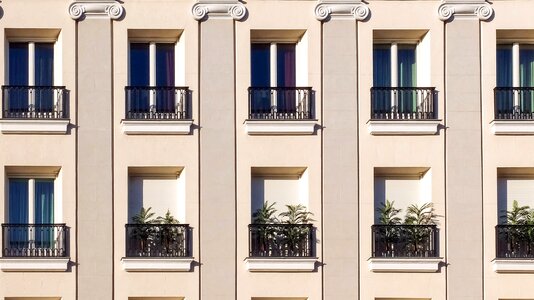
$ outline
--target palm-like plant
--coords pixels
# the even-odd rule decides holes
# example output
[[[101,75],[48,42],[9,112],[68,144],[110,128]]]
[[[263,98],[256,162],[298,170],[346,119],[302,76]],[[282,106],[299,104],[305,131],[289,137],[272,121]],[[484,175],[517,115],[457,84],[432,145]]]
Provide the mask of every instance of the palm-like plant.
[[[275,202],[271,204],[267,201],[263,203],[262,207],[256,210],[253,214],[253,224],[273,224],[278,222],[278,220],[275,215],[276,211],[274,207],[276,203],[277,202]]]
[[[267,201],[263,203],[262,207],[256,210],[253,214],[253,224],[258,224],[263,225],[258,227],[257,226],[256,237],[252,240],[257,241],[260,254],[262,255],[268,256],[268,252],[272,251],[273,246],[274,238],[276,231],[274,227],[268,224],[274,224],[279,222],[275,215],[276,211],[275,206],[276,202],[271,204]]]
[[[302,250],[306,249],[307,238],[310,232],[309,227],[299,226],[288,226],[284,228],[283,240],[283,244],[287,245],[288,250],[292,256],[301,254]],[[280,213],[279,216],[284,224],[293,225],[309,224],[315,220],[311,217],[314,213],[309,212],[303,204],[299,204],[297,205],[286,205],[287,211]]]
[[[518,202],[515,199],[512,204],[512,209],[507,211],[506,210],[506,215],[502,216],[503,219],[505,219],[508,225],[525,225],[531,217],[530,214],[530,207],[528,206],[519,206]]]
[[[141,254],[145,255],[149,253],[148,246],[152,239],[153,231],[153,226],[150,225],[158,223],[158,221],[152,217],[154,217],[155,213],[151,212],[151,207],[146,209],[142,207],[139,213],[131,218],[135,224],[139,224],[139,226],[134,227],[133,236],[139,241],[140,245]]]
[[[534,225],[534,211],[528,206],[520,206],[515,199],[512,204],[511,210],[507,210],[505,215],[500,217],[505,220],[508,225],[519,225],[517,226],[508,227],[508,247],[512,255],[516,255],[516,252],[520,253],[525,240],[526,242],[526,250],[529,255],[531,251],[530,245],[534,239],[534,229],[530,226],[520,226],[523,225]]]
[[[402,210],[400,209],[396,209],[394,206],[394,201],[390,201],[386,199],[386,202],[381,204],[381,207],[377,208],[376,210],[379,214],[379,220],[380,224],[385,225],[398,225],[402,222],[401,218],[397,216]]]
[[[181,238],[183,235],[182,228],[176,227],[178,226],[171,226],[180,223],[167,209],[167,211],[164,217],[159,216],[156,220],[159,223],[163,225],[161,229],[161,240],[160,242],[163,247],[163,251],[169,255],[174,255],[174,252],[180,252],[186,246],[182,244],[183,238]]]
[[[405,224],[410,225],[435,225],[438,223],[437,218],[440,217],[436,214],[432,203],[428,202],[420,206],[416,204],[412,204],[407,208],[407,212],[405,218]],[[425,256],[425,245],[428,245],[430,241],[430,235],[432,231],[429,227],[412,226],[408,228],[409,234],[409,238],[413,246],[413,250],[416,256]]]

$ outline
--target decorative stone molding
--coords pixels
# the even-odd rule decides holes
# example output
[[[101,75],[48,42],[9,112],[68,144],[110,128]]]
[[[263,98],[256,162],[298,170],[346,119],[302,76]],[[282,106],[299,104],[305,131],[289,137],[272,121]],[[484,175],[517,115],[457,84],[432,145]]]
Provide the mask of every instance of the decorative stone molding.
[[[470,2],[446,2],[441,4],[438,9],[438,15],[441,21],[449,21],[455,16],[477,17],[480,20],[485,21],[489,19],[493,14],[493,9],[490,4],[486,2],[481,2],[474,1]]]
[[[490,123],[492,132],[496,135],[534,135],[534,121],[528,120],[495,120]]]
[[[121,262],[123,270],[130,272],[189,272],[192,266],[193,258],[156,258],[122,258]]]
[[[61,119],[57,120],[49,119],[30,119],[26,120],[22,119],[0,119],[0,131],[4,134],[66,134],[67,132],[70,121]]]
[[[231,18],[235,20],[239,20],[243,19],[247,11],[245,5],[237,1],[222,2],[214,1],[201,1],[194,4],[192,8],[192,12],[194,19],[200,21],[205,19],[210,16],[216,17],[227,18]]]
[[[443,261],[443,258],[370,258],[368,261],[369,270],[373,272],[380,272],[403,273],[434,273],[438,271],[440,263]]]
[[[30,272],[28,271],[37,272],[65,272],[68,268],[69,258],[31,258],[4,258],[0,259],[0,269],[5,272]]]
[[[159,134],[164,135],[185,135],[190,134],[193,121],[191,120],[183,120],[175,121],[167,120],[163,121],[143,120],[121,120],[123,134],[130,135],[155,135]]]
[[[244,124],[246,132],[250,135],[309,135],[315,133],[315,125],[317,124],[317,120],[300,120],[296,121],[282,120],[246,120]]]
[[[368,129],[370,134],[375,135],[436,135],[439,131],[439,125],[441,124],[441,120],[370,120],[368,123]]]
[[[493,271],[497,273],[534,273],[534,260],[530,259],[495,259],[492,261],[493,267]]]
[[[359,1],[346,1],[342,2],[338,1],[321,1],[315,8],[315,16],[319,21],[323,21],[327,20],[331,17],[352,18],[358,21],[362,21],[366,19],[370,14],[370,10],[367,5]]]
[[[99,1],[76,1],[70,4],[69,9],[69,13],[72,19],[77,20],[82,18],[91,16],[96,17],[108,17],[114,20],[116,20],[122,17],[124,10],[122,6],[117,2],[113,0],[103,0]]]
[[[250,272],[313,272],[315,269],[315,264],[318,258],[291,258],[285,257],[287,258],[246,258],[245,261],[246,269]]]

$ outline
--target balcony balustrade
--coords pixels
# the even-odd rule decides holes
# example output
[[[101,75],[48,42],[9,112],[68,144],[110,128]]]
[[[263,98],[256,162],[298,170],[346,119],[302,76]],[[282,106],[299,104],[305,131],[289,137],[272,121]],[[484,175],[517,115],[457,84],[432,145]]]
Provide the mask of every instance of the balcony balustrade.
[[[126,119],[131,120],[183,120],[189,118],[187,103],[188,93],[188,87],[160,86],[125,86],[126,102]]]
[[[155,257],[164,258],[191,257],[190,245],[191,239],[190,230],[189,224],[126,224],[126,235],[125,239],[126,243],[126,257]]]
[[[386,258],[413,258],[438,257],[438,230],[436,225],[372,225],[372,257],[377,258],[381,257]]]
[[[67,257],[67,228],[65,224],[2,224],[2,233],[3,237],[2,248],[2,253],[3,257]]]
[[[315,255],[314,250],[314,229],[312,224],[251,224],[249,227],[249,257],[312,257]]]
[[[308,120],[313,119],[312,91],[310,87],[251,87],[248,89],[249,95],[249,119],[254,120]]]
[[[434,87],[373,87],[371,90],[371,120],[429,120],[436,119],[434,107],[435,95],[436,93]]]
[[[503,259],[509,258],[512,259],[516,258],[519,259],[534,259],[534,225],[496,225],[496,258]]]
[[[68,118],[67,101],[67,92],[64,86],[18,86],[8,85],[2,87],[3,109],[2,117],[6,119],[63,119]]]
[[[494,89],[495,111],[495,119],[500,120],[534,120],[534,87],[497,87]]]

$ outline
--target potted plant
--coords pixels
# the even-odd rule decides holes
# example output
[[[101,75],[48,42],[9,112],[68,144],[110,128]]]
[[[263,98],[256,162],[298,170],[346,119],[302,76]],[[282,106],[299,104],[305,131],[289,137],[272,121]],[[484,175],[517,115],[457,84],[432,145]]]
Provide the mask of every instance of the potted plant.
[[[412,253],[416,256],[428,256],[428,250],[426,246],[429,244],[432,231],[430,227],[426,226],[422,227],[421,225],[436,225],[438,221],[437,218],[439,217],[435,212],[433,203],[429,202],[421,205],[413,204],[408,207],[404,223],[407,225],[418,225],[420,226],[410,226],[408,230],[408,236],[409,240],[412,245]]]
[[[267,201],[263,203],[262,207],[257,210],[253,213],[253,224],[262,225],[257,227],[257,230],[253,234],[252,239],[256,244],[255,250],[258,251],[260,256],[269,256],[270,251],[272,251],[274,245],[273,244],[275,240],[275,235],[276,231],[274,226],[268,226],[266,225],[279,223],[275,215],[276,211],[275,206],[276,202],[271,204]]]
[[[288,226],[283,228],[283,233],[282,237],[283,243],[289,255],[287,256],[302,256],[306,252],[308,239],[310,232],[310,228],[306,226]],[[306,210],[306,206],[300,204],[296,205],[286,205],[287,211],[283,212],[279,214],[282,223],[290,225],[299,225],[308,224],[314,221],[316,221],[310,217],[314,214]]]
[[[159,245],[163,246],[162,247],[162,254],[166,256],[179,256],[178,254],[183,252],[185,246],[182,242],[184,233],[180,227],[172,226],[180,223],[167,209],[167,211],[164,217],[159,216],[156,220],[158,223],[163,225],[161,228]]]
[[[385,252],[381,255],[395,257],[395,243],[399,241],[400,235],[400,228],[396,225],[400,225],[402,221],[398,215],[402,210],[394,207],[394,201],[390,201],[386,199],[386,202],[381,205],[382,206],[376,209],[379,214],[379,223],[382,225],[387,225],[380,229],[380,234],[383,238],[383,242],[384,242],[386,246]]]
[[[143,206],[139,213],[132,217],[132,221],[139,226],[135,226],[132,235],[135,239],[135,240],[139,242],[139,246],[140,256],[150,256],[150,245],[153,241],[153,233],[154,229],[152,225],[157,223],[157,220],[153,218],[155,214],[151,210],[151,206],[146,210]]]

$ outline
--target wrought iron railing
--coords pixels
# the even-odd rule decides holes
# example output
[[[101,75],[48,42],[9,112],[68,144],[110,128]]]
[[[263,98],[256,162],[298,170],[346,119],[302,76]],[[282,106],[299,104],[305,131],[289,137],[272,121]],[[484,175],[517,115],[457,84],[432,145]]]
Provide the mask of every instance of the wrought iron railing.
[[[534,120],[534,87],[496,87],[494,90],[494,100],[495,105],[494,109],[495,115],[495,119],[508,120]]]
[[[249,119],[274,120],[300,120],[313,119],[313,115],[312,92],[311,87],[251,87],[248,89],[249,95]]]
[[[435,88],[431,87],[373,87],[371,90],[371,119],[382,120],[413,120],[436,119],[434,107],[435,95]]]
[[[188,87],[162,86],[125,86],[126,102],[126,119],[139,120],[177,120],[189,118],[187,101],[188,97]]]
[[[191,257],[190,246],[190,228],[188,224],[126,224],[126,235],[125,239],[126,243],[126,257]]]
[[[314,229],[312,224],[251,224],[249,227],[249,257],[314,257]]]
[[[23,86],[7,85],[2,87],[3,110],[2,117],[16,119],[63,119],[68,118],[67,101],[67,92],[64,86]]]
[[[2,253],[3,257],[67,257],[67,229],[66,224],[2,224],[2,233],[3,237],[2,248]]]
[[[438,230],[436,225],[372,225],[372,257],[396,257],[400,258],[421,257],[438,257]]]
[[[496,258],[526,258],[530,259],[534,258],[534,225],[496,225]]]

